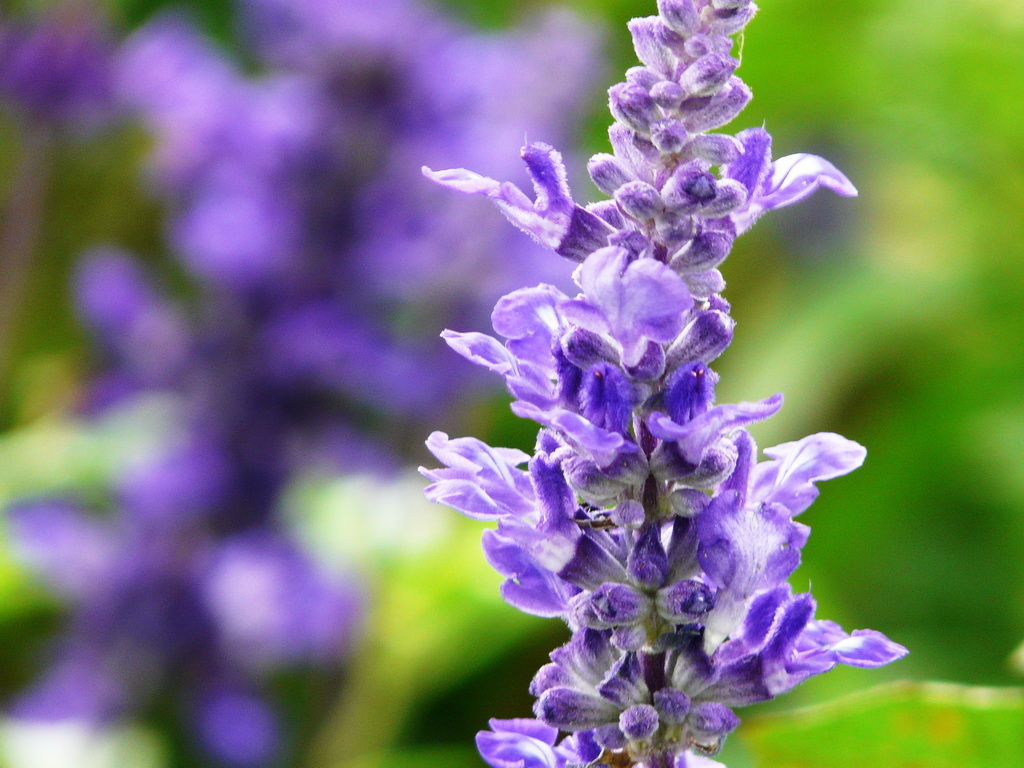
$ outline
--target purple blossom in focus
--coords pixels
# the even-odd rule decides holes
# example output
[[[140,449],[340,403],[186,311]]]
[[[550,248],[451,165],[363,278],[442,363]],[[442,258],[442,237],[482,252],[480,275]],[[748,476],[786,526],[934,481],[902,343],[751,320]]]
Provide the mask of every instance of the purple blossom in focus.
[[[557,768],[581,764],[622,767],[675,768],[719,765],[709,760],[740,722],[732,708],[770,699],[839,664],[875,668],[902,657],[907,650],[874,630],[845,631],[834,622],[817,619],[811,594],[794,594],[786,579],[798,566],[810,529],[796,519],[818,496],[817,482],[844,475],[862,464],[866,450],[839,435],[823,433],[767,449],[763,462],[746,427],[779,411],[782,395],[736,404],[715,403],[716,373],[707,367],[729,346],[734,328],[719,268],[735,239],[767,211],[796,203],[821,186],[848,197],[857,190],[830,162],[808,154],[771,159],[771,136],[762,128],[731,134],[709,133],[734,119],[752,96],[735,72],[732,35],[743,29],[757,10],[750,1],[658,0],[658,15],[629,22],[640,65],[609,90],[612,154],[596,154],[587,167],[596,186],[613,199],[584,206],[573,201],[561,156],[548,144],[532,143],[521,150],[534,193],[466,169],[423,172],[441,185],[490,199],[513,224],[556,253],[577,263],[575,297],[548,283],[516,290],[497,301],[491,319],[498,336],[447,331],[441,335],[457,353],[505,378],[514,412],[541,424],[533,456],[435,432],[426,443],[443,467],[421,470],[431,482],[426,495],[471,517],[498,523],[482,540],[486,558],[505,578],[502,597],[526,613],[563,618],[573,634],[532,679],[536,720],[495,721],[477,739],[482,757],[495,768]]]
[[[293,538],[279,514],[289,484],[309,472],[391,471],[408,450],[409,421],[430,418],[478,385],[437,358],[444,346],[428,328],[481,320],[496,297],[532,273],[566,286],[569,268],[549,261],[531,240],[480,218],[421,180],[418,168],[424,157],[441,164],[468,157],[498,176],[515,171],[508,158],[526,130],[567,140],[587,101],[596,44],[593,32],[571,16],[555,13],[506,33],[471,33],[426,5],[407,0],[246,0],[241,13],[260,71],[250,76],[183,18],[160,16],[134,33],[116,52],[114,78],[119,106],[142,122],[154,136],[147,177],[166,210],[167,241],[191,284],[187,298],[178,298],[131,254],[100,248],[83,257],[73,283],[79,313],[98,341],[102,366],[86,392],[86,414],[93,418],[155,396],[170,404],[173,416],[162,449],[120,472],[104,504],[60,499],[24,500],[9,511],[16,550],[71,607],[69,626],[53,645],[52,666],[11,707],[22,718],[100,723],[145,713],[168,698],[216,764],[262,767],[284,759],[291,741],[269,685],[282,669],[333,670],[356,635],[363,613],[358,582],[324,570]]]

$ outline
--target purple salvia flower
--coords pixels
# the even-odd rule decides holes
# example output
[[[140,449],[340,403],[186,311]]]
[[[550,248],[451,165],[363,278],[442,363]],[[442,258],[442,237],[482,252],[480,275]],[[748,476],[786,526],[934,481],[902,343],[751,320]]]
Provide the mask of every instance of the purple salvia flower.
[[[612,154],[597,154],[588,165],[595,185],[613,199],[584,206],[573,200],[560,155],[547,144],[531,144],[521,152],[534,186],[532,198],[514,185],[461,169],[423,172],[441,185],[491,199],[511,222],[559,255],[579,263],[573,276],[581,292],[573,298],[548,285],[517,290],[500,301],[491,319],[499,337],[446,331],[443,338],[465,358],[502,376],[515,399],[511,410],[543,425],[530,468],[533,494],[525,488],[524,456],[435,433],[427,444],[446,468],[422,471],[433,481],[427,496],[499,525],[484,538],[488,559],[507,579],[501,590],[508,602],[532,614],[562,617],[574,634],[532,681],[537,721],[497,721],[477,739],[482,756],[496,768],[561,768],[557,730],[598,745],[594,764],[663,768],[705,765],[740,722],[732,708],[770,699],[839,664],[874,668],[902,657],[907,650],[872,630],[847,633],[831,622],[814,619],[815,602],[810,594],[794,594],[786,580],[798,565],[810,528],[793,520],[818,497],[816,482],[845,474],[861,465],[866,451],[854,442],[827,432],[765,450],[769,460],[758,463],[757,446],[744,428],[779,411],[782,395],[736,404],[715,404],[716,374],[707,367],[732,340],[733,326],[719,270],[734,241],[765,212],[797,202],[822,186],[844,196],[857,193],[850,182],[823,158],[801,154],[771,160],[771,136],[762,128],[730,135],[707,133],[733,120],[752,96],[737,75],[731,39],[756,13],[754,3],[659,0],[659,14],[629,23],[640,65],[609,90]],[[467,446],[454,456],[447,445]]]

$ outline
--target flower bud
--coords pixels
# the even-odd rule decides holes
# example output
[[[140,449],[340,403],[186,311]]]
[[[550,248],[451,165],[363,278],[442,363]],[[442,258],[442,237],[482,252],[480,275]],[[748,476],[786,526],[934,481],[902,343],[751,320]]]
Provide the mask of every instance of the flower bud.
[[[611,344],[600,335],[592,331],[574,326],[560,338],[560,346],[563,353],[570,362],[582,370],[601,362],[615,362],[618,358],[618,354]]]
[[[616,750],[623,749],[627,744],[625,736],[617,725],[604,725],[595,729],[593,733],[594,739],[601,748],[607,750]]]
[[[587,166],[591,178],[596,186],[604,193],[610,196],[614,194],[618,188],[634,179],[633,175],[619,159],[612,155],[603,153],[599,153],[591,157]]]
[[[713,5],[703,8],[702,19],[710,32],[720,35],[731,35],[743,29],[753,18],[758,8],[750,2],[746,7],[717,8]]]
[[[654,706],[658,712],[660,720],[670,725],[678,725],[685,721],[686,717],[690,710],[691,706],[690,698],[682,691],[672,688],[664,688],[654,692],[653,697]]]
[[[571,684],[571,677],[564,669],[557,664],[553,663],[548,663],[541,667],[534,676],[529,687],[529,691],[532,696],[538,697],[546,691],[555,687],[567,686]]]
[[[734,238],[728,233],[715,230],[706,230],[694,238],[671,258],[670,265],[678,274],[685,274],[699,272],[714,268],[723,262],[729,254]]]
[[[678,82],[688,96],[709,96],[714,94],[728,81],[739,64],[737,60],[731,57],[715,53],[710,53],[694,61],[682,74]]]
[[[651,97],[658,106],[667,111],[675,110],[680,104],[686,96],[685,92],[678,83],[670,80],[662,80],[651,87],[649,93]]]
[[[727,124],[737,116],[746,106],[752,98],[752,94],[749,88],[738,78],[732,77],[726,85],[706,104],[698,106],[694,105],[683,118],[687,129],[692,133],[703,133]],[[687,101],[681,105],[681,110],[687,109]]]
[[[638,86],[647,92],[663,79],[659,74],[644,66],[636,66],[628,69],[625,74],[627,83]]]
[[[696,163],[691,163],[684,166],[680,166],[662,188],[662,197],[667,208],[673,211],[681,213],[692,213],[697,211],[716,197],[716,178]]]
[[[691,216],[675,211],[665,211],[655,220],[655,230],[662,243],[671,250],[675,250],[681,248],[688,243],[695,235],[695,224]]]
[[[716,186],[716,197],[700,210],[701,215],[707,217],[720,217],[732,212],[743,206],[747,201],[747,190],[740,182],[730,179],[719,180]]]
[[[670,75],[674,67],[675,58],[662,42],[659,33],[659,29],[662,25],[661,20],[655,16],[650,17],[635,18],[628,22],[627,26],[632,36],[633,44],[638,59],[649,68],[665,75]]]
[[[612,503],[626,486],[622,483],[606,475],[592,460],[580,456],[576,456],[567,460],[563,465],[567,481],[574,491],[587,502],[600,506]]]
[[[612,703],[598,696],[567,687],[557,687],[545,691],[535,704],[535,714],[546,724],[552,727],[570,731],[589,729],[615,721],[619,711]]]
[[[716,702],[705,702],[695,705],[687,717],[686,722],[686,728],[693,742],[693,746],[705,754],[712,755],[718,752],[726,736],[739,725],[739,718],[726,706]]]
[[[728,346],[732,340],[735,323],[726,313],[718,310],[709,310],[700,313],[682,332],[667,352],[667,367],[671,369],[688,362],[699,360],[707,364],[719,356]]]
[[[700,27],[700,19],[693,0],[658,0],[657,5],[659,14],[666,25],[673,30],[684,36],[694,34]]]
[[[626,584],[608,582],[602,585],[589,597],[589,603],[593,616],[606,627],[622,626],[635,624],[640,621],[648,614],[650,607],[649,598]]]
[[[687,144],[684,150],[687,155],[705,160],[713,165],[727,164],[737,159],[742,152],[742,145],[735,137],[723,134],[697,135]]]
[[[653,588],[661,586],[668,572],[668,565],[667,556],[661,541],[660,534],[661,530],[659,524],[651,523],[641,531],[627,558],[627,571],[636,583],[645,588]]]
[[[653,737],[659,726],[658,714],[653,706],[646,704],[638,704],[627,709],[619,716],[619,727],[628,740],[635,741],[645,741]]]
[[[699,490],[688,488],[681,488],[672,492],[669,497],[669,507],[672,514],[677,517],[694,518],[709,504],[709,497]]]
[[[714,605],[714,597],[709,587],[702,582],[695,580],[684,580],[658,591],[656,598],[656,607],[659,615],[674,624],[684,624],[698,620],[708,613]]]
[[[724,289],[726,285],[723,275],[716,269],[698,272],[688,273],[680,275],[691,295],[697,301],[707,301]]]
[[[651,123],[658,119],[657,107],[653,100],[645,89],[637,85],[629,83],[619,83],[609,89],[609,101],[610,109],[615,118],[635,131],[646,134]]]
[[[637,651],[644,647],[647,643],[647,633],[643,627],[636,625],[617,627],[613,632],[611,640],[614,645],[621,650],[626,651]]]
[[[655,217],[664,209],[664,204],[657,189],[645,182],[639,181],[631,181],[618,188],[613,195],[626,214],[640,221],[646,221]]]
[[[689,135],[685,127],[680,121],[668,119],[655,122],[651,127],[651,140],[655,147],[664,154],[672,154],[680,152],[686,145]]]
[[[588,205],[587,210],[609,224],[617,230],[625,227],[625,220],[616,203],[612,200],[602,200]]]

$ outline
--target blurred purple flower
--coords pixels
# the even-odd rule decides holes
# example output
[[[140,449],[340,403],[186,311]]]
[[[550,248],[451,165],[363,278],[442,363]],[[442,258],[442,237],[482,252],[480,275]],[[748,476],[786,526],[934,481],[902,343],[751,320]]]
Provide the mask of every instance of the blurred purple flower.
[[[36,19],[10,17],[0,20],[0,100],[7,101],[37,121],[79,128],[95,123],[113,108],[112,44],[95,18],[85,8],[67,3]]]
[[[531,273],[567,286],[568,267],[549,263],[534,242],[486,222],[419,177],[422,160],[443,164],[468,157],[496,176],[516,172],[506,156],[526,131],[565,143],[582,113],[596,68],[594,32],[572,16],[555,12],[512,31],[486,34],[467,30],[426,4],[405,0],[244,0],[240,10],[261,74],[250,76],[181,17],[160,16],[135,32],[115,54],[114,89],[122,107],[141,119],[155,139],[147,165],[151,186],[166,208],[167,242],[192,284],[188,296],[177,298],[129,253],[96,249],[79,264],[74,287],[80,314],[99,342],[101,367],[87,394],[88,415],[156,394],[174,406],[163,449],[130,465],[115,478],[104,520],[77,503],[51,500],[24,502],[11,510],[17,550],[71,605],[70,626],[54,645],[54,666],[14,706],[20,716],[103,720],[133,715],[170,696],[185,706],[210,759],[226,765],[266,765],[281,757],[289,741],[265,683],[277,670],[298,665],[329,669],[339,662],[362,617],[358,585],[326,572],[291,539],[278,515],[290,481],[315,470],[387,472],[412,450],[410,421],[431,419],[479,384],[444,362],[434,327],[485,319],[495,298]]]

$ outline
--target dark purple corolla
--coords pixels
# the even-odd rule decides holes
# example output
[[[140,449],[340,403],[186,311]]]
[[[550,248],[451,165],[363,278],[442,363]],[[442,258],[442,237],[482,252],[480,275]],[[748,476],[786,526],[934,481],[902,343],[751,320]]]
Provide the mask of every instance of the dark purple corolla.
[[[240,10],[260,73],[251,76],[182,18],[160,16],[133,34],[115,53],[116,92],[124,111],[141,119],[154,136],[148,171],[152,189],[164,204],[170,251],[183,267],[190,289],[174,294],[134,257],[114,249],[96,250],[82,259],[74,283],[80,315],[99,341],[103,366],[85,394],[90,418],[158,399],[171,414],[158,450],[129,462],[104,498],[24,501],[10,511],[16,549],[71,605],[70,627],[55,642],[50,670],[12,706],[19,717],[103,723],[168,707],[190,724],[209,761],[229,765],[283,764],[293,747],[269,685],[280,671],[308,668],[327,673],[338,664],[362,617],[357,581],[323,569],[293,538],[281,514],[290,483],[310,472],[389,471],[409,450],[410,421],[432,419],[466,389],[467,376],[436,359],[445,347],[428,328],[482,319],[495,298],[536,270],[566,286],[570,269],[545,259],[542,249],[497,221],[489,223],[421,181],[422,158],[445,164],[467,157],[498,175],[515,171],[510,156],[524,129],[566,140],[586,102],[595,49],[594,33],[570,16],[554,13],[516,30],[487,34],[468,31],[426,5],[410,0],[246,0]]]
[[[833,622],[817,619],[811,594],[794,594],[786,580],[798,565],[810,528],[794,519],[818,497],[817,482],[849,473],[864,461],[864,448],[836,434],[819,434],[759,452],[746,426],[772,416],[782,405],[781,395],[735,404],[715,403],[716,373],[708,367],[730,344],[734,328],[719,267],[735,239],[765,212],[797,202],[821,186],[848,197],[857,190],[823,158],[800,154],[772,160],[770,135],[763,129],[710,134],[736,117],[752,96],[738,76],[731,35],[742,30],[757,10],[749,0],[659,0],[658,15],[629,22],[636,52],[643,63],[610,90],[612,154],[594,155],[588,166],[595,184],[613,199],[584,206],[573,202],[560,155],[547,144],[533,143],[521,152],[535,189],[532,198],[513,185],[462,169],[424,173],[444,186],[491,199],[514,224],[553,251],[575,262],[576,296],[546,284],[511,292],[496,304],[491,321],[498,336],[444,331],[445,341],[464,357],[504,377],[517,414],[542,424],[533,456],[437,432],[426,443],[444,467],[425,470],[428,498],[498,525],[482,541],[488,561],[507,579],[501,589],[506,601],[528,613],[564,618],[573,633],[530,684],[538,720],[495,721],[477,740],[482,755],[494,768],[556,768],[576,764],[670,768],[719,765],[710,760],[739,721],[732,708],[768,700],[839,664],[874,668],[900,658],[907,650],[873,630],[845,631]]]

